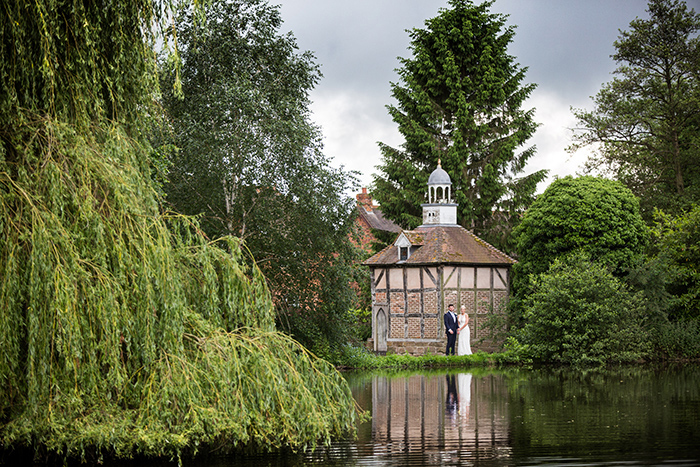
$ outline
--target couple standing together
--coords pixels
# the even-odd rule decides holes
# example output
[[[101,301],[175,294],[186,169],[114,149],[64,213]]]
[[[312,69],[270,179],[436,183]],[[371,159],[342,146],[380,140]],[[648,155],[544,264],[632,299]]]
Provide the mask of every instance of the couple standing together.
[[[447,337],[447,342],[446,355],[455,355],[455,345],[459,334],[459,342],[457,348],[457,355],[467,355],[471,354],[470,341],[470,330],[468,324],[469,318],[466,312],[465,306],[461,306],[460,314],[456,315],[454,311],[454,306],[450,304],[447,311],[444,316],[444,321]]]

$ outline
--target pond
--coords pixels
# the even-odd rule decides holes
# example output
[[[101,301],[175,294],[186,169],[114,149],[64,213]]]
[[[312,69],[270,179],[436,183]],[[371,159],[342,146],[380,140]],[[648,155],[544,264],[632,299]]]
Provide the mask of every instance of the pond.
[[[496,466],[532,465],[700,465],[700,365],[670,367],[630,367],[601,370],[545,369],[501,371],[478,369],[446,372],[376,373],[346,373],[357,403],[372,415],[372,419],[359,427],[357,439],[337,442],[330,448],[299,456],[267,456],[200,461],[191,465],[221,467],[234,465],[275,466],[331,465],[336,466],[473,465]]]

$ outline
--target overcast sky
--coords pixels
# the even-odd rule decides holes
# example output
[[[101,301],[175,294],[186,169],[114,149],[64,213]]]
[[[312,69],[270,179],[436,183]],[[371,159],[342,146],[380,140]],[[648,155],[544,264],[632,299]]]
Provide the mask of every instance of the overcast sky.
[[[300,48],[314,53],[323,77],[312,93],[312,120],[322,128],[326,155],[332,159],[334,165],[359,172],[360,186],[369,186],[381,160],[378,141],[397,147],[404,142],[385,106],[392,103],[390,83],[399,80],[395,70],[399,65],[397,57],[411,58],[407,29],[424,28],[424,20],[437,16],[440,9],[448,7],[447,0],[271,0],[271,4],[281,4],[282,32],[292,31]],[[509,51],[520,65],[529,69],[524,83],[536,83],[537,87],[523,108],[536,108],[535,120],[542,125],[529,143],[537,146],[537,154],[531,158],[526,173],[545,168],[550,170],[550,179],[539,187],[540,192],[557,176],[575,174],[587,156],[582,152],[571,155],[564,150],[572,142],[570,129],[576,122],[569,107],[592,109],[591,96],[595,95],[603,83],[610,81],[616,64],[610,57],[620,29],[628,30],[631,19],[647,17],[645,0],[496,0],[490,11],[509,15],[507,23],[518,27]],[[687,5],[700,12],[700,0],[686,0]]]

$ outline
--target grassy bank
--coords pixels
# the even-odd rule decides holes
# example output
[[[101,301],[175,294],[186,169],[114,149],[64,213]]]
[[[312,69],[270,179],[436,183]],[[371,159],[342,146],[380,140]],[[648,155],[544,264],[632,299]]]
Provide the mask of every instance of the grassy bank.
[[[434,368],[490,368],[508,366],[531,366],[535,363],[515,340],[510,338],[505,351],[497,353],[489,353],[478,351],[471,355],[463,356],[448,356],[440,354],[428,354],[420,356],[391,354],[385,355],[377,355],[363,347],[357,347],[350,345],[343,346],[324,358],[341,370],[403,369],[408,370],[414,370]],[[644,363],[665,363],[676,362],[681,363],[700,362],[700,355],[696,352],[689,352],[685,345],[686,352],[675,349],[671,352],[659,346],[655,347],[658,351],[652,354],[645,359],[627,363],[635,364]],[[561,365],[561,362],[548,362],[553,365]],[[619,361],[610,361],[609,364],[619,364]],[[546,362],[538,362],[546,365]]]
[[[525,363],[512,352],[496,353],[477,352],[471,355],[461,356],[452,356],[429,354],[419,356],[390,354],[385,356],[377,355],[363,348],[346,345],[334,352],[330,359],[335,366],[340,369],[413,369],[462,367],[468,366],[477,367],[489,367]]]

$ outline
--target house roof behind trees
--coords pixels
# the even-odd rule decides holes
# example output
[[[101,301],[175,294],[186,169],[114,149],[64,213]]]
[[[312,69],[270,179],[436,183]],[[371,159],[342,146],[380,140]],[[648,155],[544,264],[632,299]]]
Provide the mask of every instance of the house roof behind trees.
[[[357,205],[359,214],[365,221],[370,228],[390,232],[395,232],[397,233],[401,231],[400,227],[390,220],[385,218],[379,207],[373,204],[373,201],[366,188],[362,188],[362,192],[356,196],[357,200]]]

